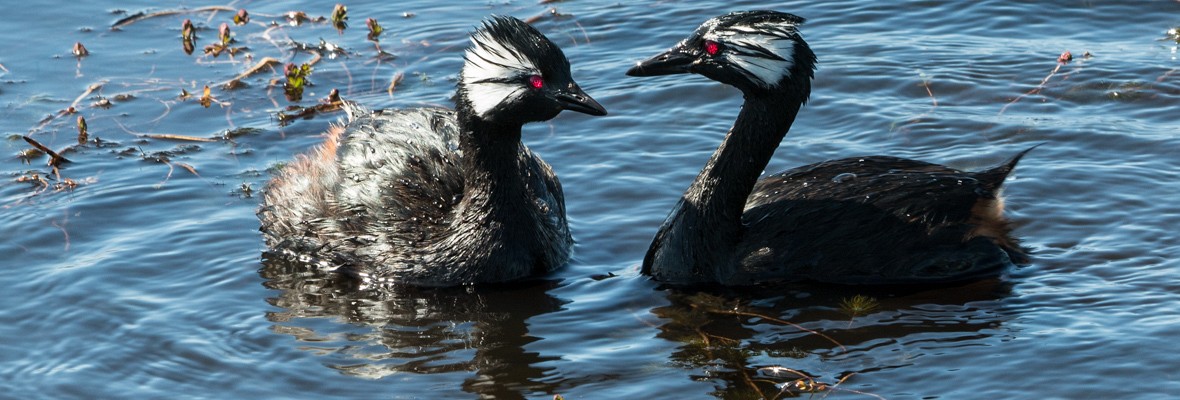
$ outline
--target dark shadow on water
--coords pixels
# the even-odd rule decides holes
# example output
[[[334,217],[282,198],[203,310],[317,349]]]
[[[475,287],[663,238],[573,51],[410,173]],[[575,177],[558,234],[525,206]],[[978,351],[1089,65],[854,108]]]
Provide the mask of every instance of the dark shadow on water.
[[[830,391],[858,393],[875,397],[871,389],[857,388],[858,375],[868,375],[876,371],[905,367],[926,352],[953,352],[956,347],[988,344],[1007,335],[1002,325],[1012,317],[1001,310],[1000,300],[1010,295],[1010,285],[996,278],[952,287],[899,287],[881,288],[795,284],[770,287],[728,288],[663,288],[671,304],[652,311],[663,320],[658,337],[681,344],[668,358],[672,364],[692,371],[692,379],[715,382],[713,396],[726,399],[766,399],[817,396],[826,396]]]
[[[306,345],[300,348],[325,357],[325,365],[344,374],[371,379],[378,379],[397,374],[457,374],[464,376],[461,390],[484,397],[509,399],[555,393],[556,387],[540,382],[547,370],[536,365],[559,358],[525,351],[525,346],[540,339],[529,335],[526,321],[535,316],[560,310],[564,302],[547,293],[559,284],[553,281],[539,281],[494,287],[429,289],[406,288],[393,291],[360,290],[349,278],[313,270],[285,260],[264,259],[260,275],[267,280],[263,285],[280,293],[267,301],[283,310],[267,314],[274,331],[291,335]],[[424,376],[420,387],[451,387],[457,376],[452,375],[431,381]],[[405,395],[404,389],[393,389]]]

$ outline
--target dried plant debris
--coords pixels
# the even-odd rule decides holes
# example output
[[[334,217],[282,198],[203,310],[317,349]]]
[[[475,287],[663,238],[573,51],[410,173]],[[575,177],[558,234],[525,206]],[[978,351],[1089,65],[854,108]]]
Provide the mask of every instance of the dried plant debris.
[[[219,88],[224,91],[249,88],[248,78],[268,81],[266,96],[276,108],[280,105],[271,95],[270,89],[281,86],[289,102],[298,103],[312,82],[313,67],[324,58],[350,57],[350,53],[339,45],[322,39],[317,42],[301,43],[292,40],[288,31],[304,23],[316,24],[315,29],[331,26],[343,34],[351,15],[345,4],[335,4],[329,15],[315,16],[298,10],[266,17],[279,19],[263,24],[245,8],[230,5],[134,12],[116,11],[117,21],[110,25],[110,30],[119,30],[134,26],[139,29],[148,29],[155,25],[136,23],[165,16],[166,35],[174,35],[176,26],[167,20],[180,20],[181,50],[190,56],[195,52],[199,39],[205,39],[202,56],[192,60],[196,65],[216,67],[229,65],[242,71],[228,80],[215,84],[202,77],[178,77],[181,84],[169,87],[169,79],[145,78],[139,80],[119,79],[117,85],[125,93],[107,94],[102,92],[111,79],[103,79],[90,85],[68,107],[48,115],[24,135],[12,135],[28,141],[30,148],[19,151],[18,160],[31,164],[47,158],[53,174],[43,171],[26,177],[24,181],[36,183],[40,187],[52,187],[58,167],[72,161],[62,155],[73,151],[85,151],[121,145],[98,138],[89,124],[95,121],[112,121],[121,127],[120,121],[131,113],[114,116],[105,110],[142,96],[160,102],[165,110],[151,122],[156,123],[169,115],[177,104],[191,100],[208,109],[216,102],[224,110],[229,126],[213,137],[201,137],[183,133],[141,133],[122,128],[139,146],[158,141],[178,141],[190,143],[232,143],[235,138],[262,131],[254,127],[235,127],[233,119],[240,112],[251,112],[258,106],[248,101],[242,108],[218,99],[223,94],[212,92]],[[274,113],[279,124],[340,111],[343,104],[338,91],[334,89],[313,105],[291,106]],[[117,157],[129,157],[169,164],[169,177],[173,167],[180,166],[196,175],[196,167],[171,160],[180,150],[149,153],[137,146],[108,153]],[[389,37],[377,19],[361,17],[367,29],[366,36],[374,44],[376,65],[387,67],[384,62],[395,57],[382,49],[380,39]],[[77,136],[69,138],[69,147],[55,151],[35,140],[48,132],[72,131],[75,127]],[[386,90],[390,95],[402,85],[405,75],[398,71],[388,82]],[[89,56],[91,51],[79,41],[69,51],[79,59]],[[274,50],[271,55],[244,46],[263,40],[274,46],[259,46],[263,50]],[[232,56],[245,54],[244,59],[212,60],[225,53]],[[216,26],[216,40],[210,33],[199,38],[198,30],[213,32]],[[555,9],[549,9],[543,17],[561,16]],[[175,93],[178,89],[180,96],[150,94],[156,92]],[[407,11],[400,14],[402,18],[413,18],[415,14]],[[430,82],[426,74],[415,74],[423,82]],[[68,179],[58,179],[57,185],[67,185]],[[310,59],[300,60],[300,53],[308,54]],[[250,196],[250,188],[244,187],[243,194]],[[0,76],[8,70],[0,64]],[[352,74],[344,65],[351,83]],[[84,117],[79,112],[90,108]],[[380,71],[375,69],[373,77],[379,76]],[[61,119],[72,115],[70,122]],[[421,46],[431,45],[423,40]]]
[[[280,112],[275,115],[281,125],[286,125],[297,119],[308,119],[313,117],[318,114],[338,111],[342,109],[343,102],[340,98],[337,90],[333,89],[326,98],[316,105],[311,107],[290,106],[285,112]]]
[[[227,23],[221,23],[219,27],[219,41],[215,43],[208,45],[204,48],[204,54],[210,54],[215,58],[224,52],[228,52],[233,55],[245,49],[244,48],[231,46],[231,44],[235,43],[232,32]]]
[[[316,23],[323,22],[327,20],[325,17],[321,16],[312,18],[306,13],[302,11],[289,11],[285,16],[290,26],[298,26],[306,22],[312,22]]]

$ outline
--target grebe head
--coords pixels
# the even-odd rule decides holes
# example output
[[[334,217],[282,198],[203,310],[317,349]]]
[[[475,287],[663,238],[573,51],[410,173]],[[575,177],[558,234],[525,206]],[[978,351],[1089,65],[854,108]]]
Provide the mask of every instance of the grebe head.
[[[571,77],[569,62],[559,48],[537,30],[521,20],[512,17],[494,16],[484,22],[482,27],[471,35],[471,45],[466,51],[459,84],[459,101],[466,103],[478,118],[489,121],[513,123],[524,123],[552,119],[563,109],[594,115],[605,115],[606,111],[601,105],[581,90]]]
[[[686,73],[695,73],[738,88],[747,93],[776,92],[794,88],[810,90],[810,83],[816,63],[816,57],[797,29],[805,20],[792,14],[773,11],[744,11],[731,13],[708,20],[701,25],[687,38],[663,53],[639,63],[626,73],[631,76],[651,76]]]

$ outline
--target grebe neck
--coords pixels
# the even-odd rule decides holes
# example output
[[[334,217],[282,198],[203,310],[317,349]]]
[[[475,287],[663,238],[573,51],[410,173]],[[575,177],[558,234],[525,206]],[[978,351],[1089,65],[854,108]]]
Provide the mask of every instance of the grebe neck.
[[[658,275],[672,274],[661,281],[692,282],[722,281],[732,267],[733,253],[742,236],[742,216],[747,199],[782,139],[786,136],[807,95],[746,93],[741,110],[734,125],[688,189],[661,228],[657,241],[662,240],[653,247],[645,259],[643,272]]]

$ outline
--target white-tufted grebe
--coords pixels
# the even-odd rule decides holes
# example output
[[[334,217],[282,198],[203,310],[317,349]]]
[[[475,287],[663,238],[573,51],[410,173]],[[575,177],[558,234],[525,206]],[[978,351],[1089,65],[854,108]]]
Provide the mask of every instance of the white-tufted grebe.
[[[707,21],[676,46],[631,68],[627,75],[642,76],[694,73],[741,89],[745,100],[733,128],[661,226],[643,262],[642,272],[660,281],[677,284],[716,283],[737,286],[775,281],[815,281],[845,284],[915,284],[956,282],[998,275],[1013,263],[1028,262],[1025,252],[1010,234],[1011,228],[1002,213],[1001,184],[1027,150],[998,166],[978,172],[965,172],[930,163],[885,156],[846,158],[803,166],[758,179],[810,93],[816,57],[797,29],[805,20],[792,14],[770,11],[750,11],[727,14]]]
[[[268,184],[259,216],[266,241],[275,254],[298,256],[374,284],[444,286],[511,281],[552,271],[567,261],[572,240],[567,225],[562,187],[550,166],[521,143],[521,128],[525,123],[553,119],[562,109],[603,116],[607,111],[579,88],[571,77],[569,64],[562,51],[533,27],[512,17],[492,17],[472,34],[459,81],[455,109],[423,108],[372,112],[354,104],[347,104],[348,122],[332,128],[324,144],[291,162]]]

